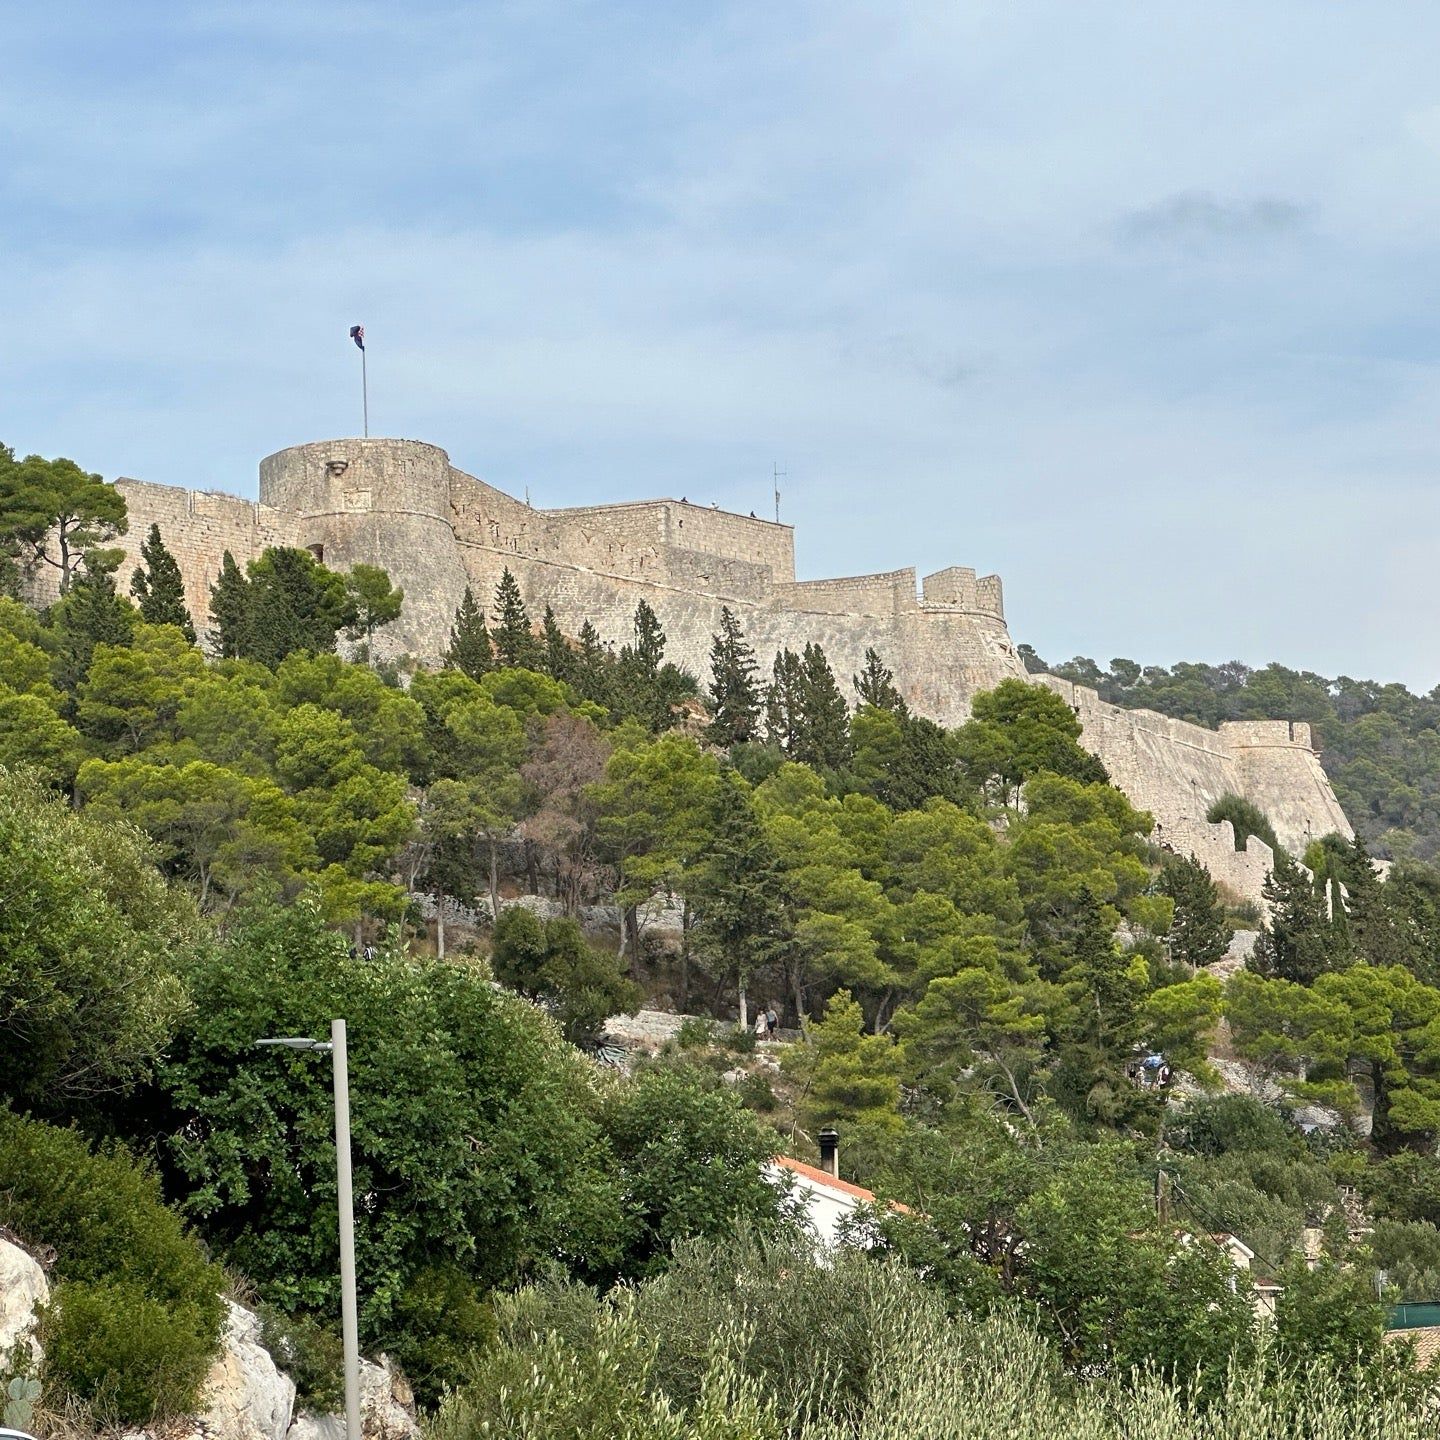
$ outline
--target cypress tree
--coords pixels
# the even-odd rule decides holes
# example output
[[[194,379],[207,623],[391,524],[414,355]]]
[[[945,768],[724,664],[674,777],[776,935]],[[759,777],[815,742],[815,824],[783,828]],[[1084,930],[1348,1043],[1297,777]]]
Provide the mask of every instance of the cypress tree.
[[[141,617],[149,624],[177,626],[193,644],[196,637],[191,617],[185,602],[183,578],[178,564],[163,542],[158,524],[152,524],[140,551],[144,566],[135,568],[131,580],[131,594],[138,600]]]
[[[539,670],[543,662],[542,647],[533,634],[527,611],[516,580],[507,566],[496,587],[491,636],[497,662],[501,667]]]
[[[310,551],[296,547],[270,547],[247,566],[248,592],[247,618],[239,654],[274,668],[289,654],[301,651],[323,654],[333,651],[339,631],[355,622],[357,612],[344,577],[316,560]]]
[[[60,688],[73,693],[86,678],[96,645],[126,646],[130,644],[136,615],[135,608],[117,594],[113,572],[109,565],[90,565],[72,580],[69,590],[54,610],[54,626],[60,641],[56,678]]]
[[[756,739],[761,705],[759,690],[754,678],[756,669],[754,651],[746,644],[740,624],[728,607],[722,607],[720,633],[712,637],[711,660],[712,675],[711,696],[713,718],[706,735],[712,743],[726,748]]]
[[[746,786],[733,769],[722,772],[704,858],[695,876],[693,899],[696,908],[695,941],[700,952],[725,978],[736,977],[742,1027],[748,1023],[747,1001],[750,978],[778,957],[789,929],[785,890],[778,857],[753,809]]]
[[[444,660],[448,667],[458,670],[473,680],[478,680],[492,669],[494,661],[491,637],[486,626],[484,614],[477,603],[471,587],[467,585],[455,615]]]
[[[1262,930],[1249,968],[1300,984],[1310,985],[1322,973],[1346,968],[1352,959],[1345,931],[1331,920],[1325,898],[1317,892],[1308,874],[1283,849],[1275,851],[1274,868],[1261,888],[1270,920]]]
[[[852,683],[861,703],[904,717],[908,716],[908,708],[893,682],[893,672],[884,665],[877,651],[869,646],[866,650],[864,668],[861,673],[852,677]]]
[[[545,654],[545,668],[552,678],[565,683],[573,682],[575,670],[574,652],[559,627],[551,606],[546,605],[542,625]]]
[[[593,624],[588,619],[583,622],[578,635],[578,650],[572,657],[573,683],[581,697],[611,709],[615,706],[614,681],[615,659],[604,646]]]
[[[801,661],[795,653],[786,648],[776,654],[772,671],[772,681],[767,689],[765,707],[767,739],[792,758],[800,758],[794,754],[799,743],[803,720],[800,701],[801,679]]]
[[[821,769],[835,770],[845,766],[851,755],[848,711],[828,661],[820,646],[812,642],[807,644],[801,658],[799,686],[800,734],[795,757]]]
[[[663,660],[667,638],[654,611],[643,598],[637,605],[634,620],[635,644],[633,648],[635,657],[642,673],[651,678],[657,677]]]
[[[653,609],[642,599],[637,606],[634,619],[634,644],[622,647],[617,664],[617,702],[622,713],[639,720],[653,733],[659,734],[675,725],[675,707],[693,681],[689,681],[674,665],[663,663],[667,637]]]
[[[1219,959],[1226,952],[1233,931],[1226,921],[1216,887],[1206,867],[1191,857],[1178,854],[1167,858],[1158,883],[1159,892],[1173,900],[1174,916],[1167,940],[1172,958],[1187,965],[1194,971]]]
[[[238,658],[244,651],[249,622],[250,604],[249,582],[227,549],[223,556],[220,577],[210,588],[210,609],[214,627],[211,644],[217,657],[223,659]]]

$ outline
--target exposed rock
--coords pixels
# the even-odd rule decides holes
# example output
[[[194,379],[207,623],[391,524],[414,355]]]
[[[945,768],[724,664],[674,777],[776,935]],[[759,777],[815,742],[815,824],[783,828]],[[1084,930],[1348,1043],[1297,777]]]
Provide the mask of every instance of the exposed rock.
[[[635,1016],[619,1015],[611,1017],[605,1022],[605,1036],[621,1044],[641,1045],[649,1048],[658,1048],[667,1041],[675,1038],[688,1016],[643,1008]]]
[[[1246,967],[1252,957],[1259,934],[1257,930],[1241,930],[1234,931],[1226,953],[1219,959],[1204,968],[1223,983],[1233,976],[1238,970]]]
[[[213,1440],[284,1440],[290,1428],[296,1389],[294,1382],[278,1368],[261,1341],[261,1322],[255,1314],[227,1299],[227,1315],[223,1337],[223,1351],[212,1367],[202,1391],[202,1409],[198,1417],[200,1430]]]
[[[1343,1128],[1348,1122],[1341,1112],[1330,1107],[1297,1103],[1273,1080],[1265,1076],[1255,1067],[1242,1060],[1211,1057],[1210,1063],[1220,1073],[1226,1090],[1232,1093],[1247,1094],[1267,1104],[1280,1104],[1289,1109],[1296,1124],[1305,1130]],[[1373,1119],[1362,1111],[1349,1122],[1352,1128],[1367,1134]]]
[[[0,1238],[0,1357],[7,1356],[19,1346],[26,1347],[29,1360],[37,1366],[41,1358],[41,1348],[33,1333],[39,1308],[48,1302],[50,1291],[44,1272],[34,1258],[16,1244]]]
[[[361,1426],[364,1440],[414,1440],[419,1434],[413,1392],[404,1377],[383,1355],[378,1363],[362,1360],[360,1367]],[[343,1415],[316,1415],[301,1411],[290,1426],[286,1440],[345,1440],[345,1421]]]

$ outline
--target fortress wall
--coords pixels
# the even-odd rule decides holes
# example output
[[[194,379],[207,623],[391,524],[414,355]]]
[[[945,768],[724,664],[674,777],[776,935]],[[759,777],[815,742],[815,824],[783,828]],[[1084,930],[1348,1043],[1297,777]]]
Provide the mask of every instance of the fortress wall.
[[[184,580],[187,606],[199,631],[208,628],[210,585],[219,575],[224,552],[228,549],[242,567],[268,546],[298,543],[291,514],[220,492],[193,491],[121,477],[113,483],[126,500],[129,530],[112,545],[125,553],[116,575],[117,590],[128,595],[132,572],[142,564],[140,549],[152,524],[158,524],[164,544],[176,558]],[[42,606],[55,602],[59,594],[59,571],[50,565],[37,568],[25,590],[31,603]]]
[[[922,581],[922,605],[956,607],[988,614],[1003,620],[1003,593],[1000,578],[994,575],[978,577],[972,568],[955,566],[947,568],[924,577]]]
[[[1305,721],[1267,720],[1223,721],[1218,730],[1232,747],[1247,746],[1299,745],[1307,749],[1312,748],[1311,727]]]
[[[922,600],[931,604],[962,607],[968,609],[978,609],[977,580],[975,569],[967,567],[951,566],[923,577],[921,584]]]
[[[780,584],[775,587],[773,598],[775,604],[821,613],[878,616],[919,609],[916,594],[916,573],[912,566],[903,569],[870,575]]]
[[[977,582],[977,591],[979,608],[992,613],[1002,620],[1004,619],[1003,584],[1001,578],[997,575],[980,576]]]
[[[1146,710],[1127,710],[1101,701],[1094,690],[1047,675],[1035,677],[1065,697],[1083,723],[1081,742],[1101,757],[1115,782],[1136,805],[1154,814],[1162,838],[1181,833],[1199,837],[1207,813],[1214,802],[1226,793],[1239,794],[1256,805],[1268,816],[1282,844],[1299,860],[1311,840],[1335,831],[1349,839],[1353,832],[1312,747],[1310,727],[1300,721],[1232,721],[1213,731]],[[1193,850],[1219,880],[1223,870],[1238,893],[1257,900],[1268,862],[1265,847],[1251,837],[1259,859],[1236,861],[1224,847],[1195,838]]]
[[[795,574],[793,527],[775,522],[678,502],[666,502],[668,528],[665,539],[671,544],[768,568],[775,582],[794,582]]]
[[[600,536],[617,546],[655,548],[670,542],[670,527],[666,503],[661,501],[627,503],[610,506],[584,507],[543,512],[550,532],[563,542],[578,538],[586,541]]]
[[[1204,864],[1214,881],[1240,898],[1259,902],[1264,881],[1273,867],[1274,851],[1256,836],[1248,836],[1244,850],[1235,849],[1233,825],[1228,820],[1214,823],[1186,819],[1176,822],[1164,832],[1157,831],[1156,839],[1177,853],[1189,855]]]
[[[580,567],[463,544],[460,548],[470,582],[478,596],[490,596],[504,566],[512,568],[533,616],[550,604],[563,631],[573,636],[588,618],[605,641],[617,647],[632,640],[634,610],[642,597],[655,611],[667,635],[667,657],[708,684],[710,641],[719,628],[721,607],[727,605],[737,616],[766,678],[780,648],[801,652],[812,641],[824,648],[843,694],[853,703],[852,676],[863,669],[865,650],[872,645],[891,669],[908,704],[945,724],[958,724],[968,716],[970,696],[1008,676],[1023,676],[1024,670],[1001,622],[965,612],[912,610],[873,615],[798,608],[786,604],[707,594],[664,580],[619,577]]]
[[[668,545],[660,551],[658,557],[664,582],[681,589],[691,589],[741,603],[759,603],[771,594],[774,587],[770,567],[743,560]]]
[[[1351,840],[1354,832],[1342,810],[1316,753],[1306,744],[1240,744],[1235,748],[1243,793],[1268,816],[1280,841],[1297,858],[1302,858],[1310,842],[1333,832]],[[1308,732],[1308,727],[1297,725],[1297,730]]]
[[[351,438],[290,447],[261,461],[260,488],[263,501],[295,511],[299,542],[317,551],[326,564],[341,571],[360,563],[382,567],[406,594],[401,618],[376,636],[376,654],[436,656],[444,647],[456,607],[463,595],[466,574],[459,558],[451,516],[451,473],[447,453],[435,446],[408,440]]]
[[[545,516],[524,503],[451,466],[449,474],[451,524],[457,537],[476,543],[517,552],[544,545],[547,528]]]
[[[1149,811],[1167,830],[1181,821],[1203,821],[1210,805],[1226,792],[1241,793],[1242,780],[1235,758],[1218,733],[1146,710],[1128,710],[1102,701],[1093,689],[1048,675],[1033,677],[1058,692],[1075,711],[1082,724],[1081,743],[1100,757],[1114,780],[1137,807]]]

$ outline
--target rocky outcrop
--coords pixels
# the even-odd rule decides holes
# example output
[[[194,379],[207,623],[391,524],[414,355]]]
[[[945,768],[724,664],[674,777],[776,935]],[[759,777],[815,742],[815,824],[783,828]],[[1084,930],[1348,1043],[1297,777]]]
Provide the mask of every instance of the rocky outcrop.
[[[38,1366],[41,1356],[40,1345],[34,1334],[39,1309],[49,1301],[50,1289],[42,1268],[28,1252],[8,1240],[0,1239],[0,1358],[9,1358],[31,1368]]]
[[[413,1392],[401,1373],[393,1367],[387,1357],[382,1356],[379,1363],[361,1361],[360,1373],[361,1423],[364,1440],[412,1440],[419,1435]],[[290,1428],[286,1440],[345,1440],[345,1423],[343,1415],[316,1415],[300,1411]]]
[[[202,1410],[198,1417],[200,1433],[214,1440],[284,1440],[291,1426],[296,1390],[294,1382],[278,1368],[262,1343],[261,1321],[254,1313],[228,1300],[222,1353],[213,1365],[202,1391]]]

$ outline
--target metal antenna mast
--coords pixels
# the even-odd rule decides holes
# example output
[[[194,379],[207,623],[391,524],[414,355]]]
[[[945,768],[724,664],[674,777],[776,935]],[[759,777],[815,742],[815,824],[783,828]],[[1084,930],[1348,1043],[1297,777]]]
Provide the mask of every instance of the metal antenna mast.
[[[780,523],[780,497],[779,478],[787,478],[787,472],[779,469],[778,462],[772,462],[772,480],[774,496],[775,519],[776,523]]]

